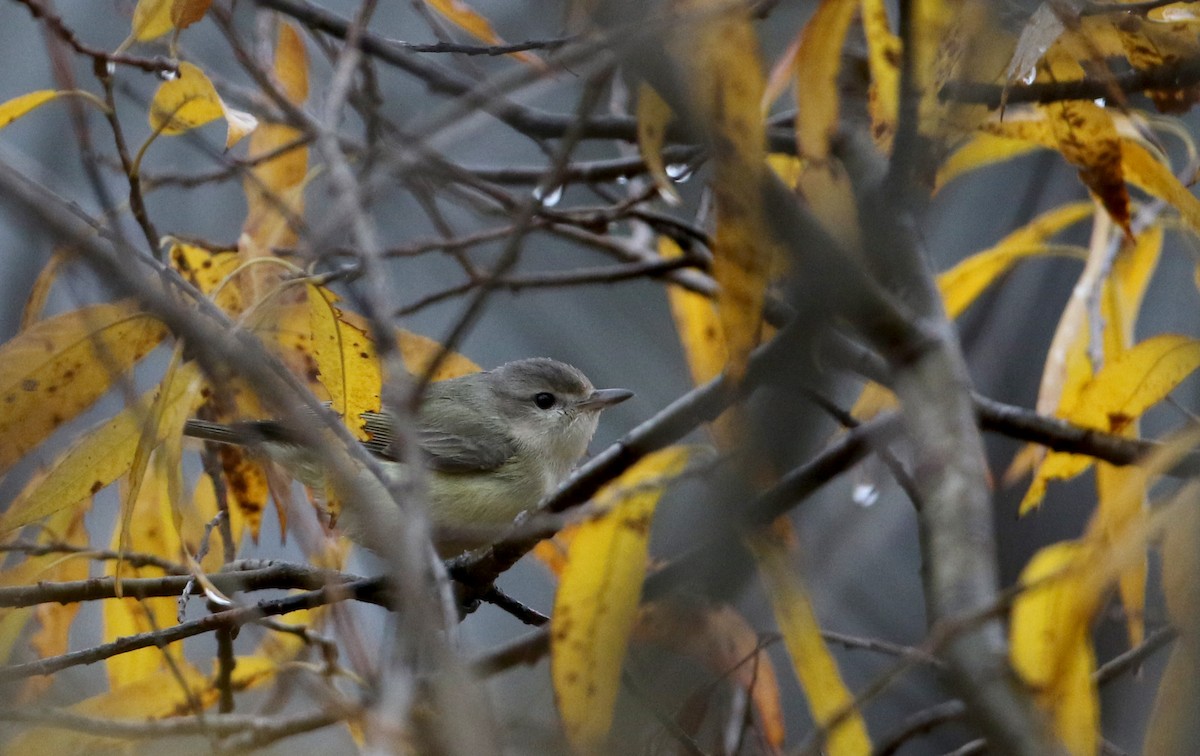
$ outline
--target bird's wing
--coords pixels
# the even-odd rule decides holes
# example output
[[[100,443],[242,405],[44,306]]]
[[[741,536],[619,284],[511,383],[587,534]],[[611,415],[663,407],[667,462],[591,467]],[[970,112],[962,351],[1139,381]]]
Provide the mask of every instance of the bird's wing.
[[[419,417],[418,443],[427,456],[427,462],[431,469],[444,472],[486,472],[500,467],[517,451],[508,434],[486,423],[480,423],[478,412],[450,403],[442,403],[436,412],[437,423],[430,422],[428,408]],[[387,457],[393,453],[391,448],[392,438],[390,419],[375,413],[364,413],[365,425],[372,437],[365,445],[374,453]]]

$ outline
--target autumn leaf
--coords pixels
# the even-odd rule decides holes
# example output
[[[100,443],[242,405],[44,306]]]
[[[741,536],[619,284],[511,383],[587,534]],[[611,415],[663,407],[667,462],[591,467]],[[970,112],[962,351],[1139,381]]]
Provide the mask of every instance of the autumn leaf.
[[[170,12],[170,18],[173,26],[182,30],[201,20],[207,13],[213,0],[172,0]]]
[[[867,56],[870,75],[868,106],[872,124],[872,134],[876,142],[884,152],[890,152],[898,113],[899,91],[899,63],[901,59],[901,44],[898,36],[892,32],[888,17],[887,3],[883,0],[861,0],[862,23],[867,43]]]
[[[136,447],[141,437],[142,425],[153,402],[155,392],[151,391],[141,396],[135,404],[88,432],[56,459],[45,476],[31,481],[15,498],[0,518],[0,533],[9,532],[79,502],[111,484],[131,467]],[[194,382],[182,379],[198,373],[198,368],[190,363],[181,369],[186,374],[172,384],[166,407],[197,401],[193,393]]]
[[[128,524],[113,529],[110,548],[148,554],[178,562],[181,558],[180,540],[172,522],[172,514],[167,485],[166,468],[161,464],[150,464],[136,501],[131,502]],[[102,642],[110,642],[122,637],[148,632],[175,624],[178,610],[174,597],[158,597],[139,599],[126,597],[104,601],[101,607],[104,621]],[[165,654],[170,654],[176,664],[183,661],[181,642],[164,648],[150,647],[114,656],[105,660],[110,687],[115,689],[155,675],[166,668]],[[165,573],[158,567],[135,567],[113,560],[105,563],[105,574],[111,576],[121,574],[124,578],[161,576]]]
[[[319,379],[328,392],[335,411],[344,419],[354,436],[360,440],[369,440],[370,435],[364,426],[363,413],[379,411],[381,406],[382,374],[378,358],[368,332],[351,324],[334,304],[336,300],[328,290],[308,284],[309,322],[313,336],[313,352],[319,371]]]
[[[1061,417],[1076,424],[1112,433],[1120,433],[1147,410],[1162,400],[1185,378],[1200,366],[1200,342],[1183,336],[1164,334],[1143,341],[1103,367],[1079,392],[1078,398],[1062,409]],[[1093,461],[1090,456],[1053,452],[1046,456],[1019,508],[1019,513],[1024,514],[1038,505],[1044,496],[1047,480],[1069,479],[1088,469]]]
[[[229,284],[229,279],[239,268],[242,261],[235,250],[224,250],[216,252],[186,243],[176,243],[171,245],[169,256],[172,267],[203,294],[210,296],[215,296],[214,301],[223,310],[231,314],[239,314],[245,307],[239,286]]]
[[[141,311],[128,300],[85,307],[36,323],[0,347],[0,399],[5,409],[0,415],[0,470],[5,469],[61,426],[89,407],[109,389],[115,379],[124,374],[151,351],[165,336],[166,330],[160,322]]]
[[[149,113],[149,122],[152,129],[165,135],[178,135],[218,119],[224,119],[227,127],[226,148],[233,146],[257,127],[257,120],[250,114],[228,108],[218,95],[211,82],[201,69],[189,62],[181,62],[178,77],[162,84],[156,92],[152,100]]]
[[[833,756],[872,753],[871,745],[861,713],[852,706],[854,699],[843,682],[835,660],[826,646],[806,589],[800,578],[786,544],[772,532],[764,531],[747,538],[747,542],[756,559],[761,577],[798,679],[805,692],[814,721],[821,727],[832,727],[827,736],[826,752]],[[835,716],[841,717],[836,726],[831,723]]]
[[[679,205],[682,200],[673,182],[667,173],[661,150],[665,142],[667,128],[674,117],[670,107],[649,84],[643,82],[639,84],[637,106],[637,130],[639,150],[660,195],[668,204]]]
[[[303,216],[305,179],[308,173],[308,150],[302,142],[302,132],[292,126],[280,123],[265,123],[251,136],[247,158],[253,165],[242,184],[247,203],[247,214],[243,226],[243,240],[238,243],[244,261],[271,255],[274,248],[294,246],[297,239],[295,224]],[[302,106],[308,98],[309,65],[303,40],[297,27],[280,21],[272,71],[283,96],[295,106]],[[247,299],[252,302],[260,301],[278,282],[278,274],[266,268],[254,267],[246,284]]]
[[[44,104],[57,98],[60,93],[53,90],[39,90],[13,98],[0,104],[0,128],[3,128]]]
[[[957,318],[984,291],[1021,259],[1054,251],[1046,246],[1047,240],[1064,229],[1090,216],[1094,207],[1089,201],[1068,204],[1044,213],[1008,235],[994,246],[969,257],[938,276],[937,281],[948,316],[952,319]]]
[[[581,526],[570,543],[568,558],[556,596],[551,622],[551,674],[559,709],[569,742],[584,752],[601,745],[611,725],[626,646],[635,621],[646,567],[650,524],[665,482],[681,473],[692,452],[688,447],[671,447],[646,456],[604,489],[595,500],[605,514]]]
[[[173,24],[171,16],[175,0],[138,0],[134,10],[131,27],[131,40],[142,42],[155,39],[172,30]],[[122,44],[122,49],[127,45]]]
[[[490,22],[462,0],[425,0],[426,4],[432,8],[445,18],[475,38],[489,45],[501,46],[507,43],[495,32]],[[520,51],[509,54],[525,63],[540,67],[544,64],[537,57],[527,51]]]
[[[832,140],[838,134],[840,109],[838,80],[846,34],[859,8],[859,0],[825,0],[819,7],[803,30],[795,62],[796,99],[800,104],[795,123],[798,150],[804,166],[798,178],[797,184],[808,205],[827,231],[847,249],[856,249],[860,246],[857,207],[848,175],[832,155]]]
[[[764,83],[756,33],[747,12],[740,8],[714,13],[714,0],[680,0],[674,8],[685,22],[668,47],[687,75],[696,115],[710,132],[710,139],[718,148],[714,152],[717,228],[714,243],[713,274],[719,285],[718,310],[729,355],[728,372],[735,381],[744,374],[749,355],[759,342],[771,255],[766,248],[767,233],[759,199],[765,170],[765,125],[761,110]]]
[[[1057,735],[1073,756],[1086,756],[1097,752],[1099,729],[1099,697],[1092,677],[1096,663],[1090,636],[1090,624],[1102,601],[1102,593],[1097,590],[1096,582],[1086,579],[1088,553],[1081,544],[1065,542],[1040,549],[1022,571],[1020,580],[1026,587],[1014,602],[1011,618],[1011,654],[1013,667],[1034,693],[1040,705],[1051,715]]]
[[[1136,319],[1147,287],[1159,260],[1163,241],[1162,226],[1154,226],[1142,232],[1135,245],[1123,245],[1112,264],[1112,273],[1105,282],[1101,305],[1105,359],[1111,361],[1125,353],[1132,343]],[[1145,494],[1149,480],[1148,472],[1140,465],[1119,466],[1097,461],[1096,476],[1097,504],[1087,535],[1105,545],[1115,544],[1127,532],[1142,525],[1145,519]],[[1138,646],[1144,638],[1144,613],[1148,560],[1144,555],[1119,575],[1117,587],[1126,615],[1126,624],[1131,646]],[[1134,421],[1124,428],[1124,436],[1131,438],[1139,437],[1138,421]]]

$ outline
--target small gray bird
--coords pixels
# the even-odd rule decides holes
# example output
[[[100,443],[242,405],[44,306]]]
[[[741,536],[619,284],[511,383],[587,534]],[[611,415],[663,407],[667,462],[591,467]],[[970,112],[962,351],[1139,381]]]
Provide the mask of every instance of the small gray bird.
[[[429,513],[441,553],[448,555],[483,544],[521,513],[530,509],[563,482],[584,454],[597,426],[600,412],[633,396],[625,389],[595,389],[581,370],[544,357],[510,362],[495,369],[430,384],[417,415],[417,437],[431,472],[429,479]],[[268,420],[225,425],[189,419],[183,433],[200,439],[246,446],[280,462],[309,487],[321,491],[324,478],[319,466],[282,424]],[[387,416],[370,412],[363,417],[371,438],[364,446],[380,459],[388,473],[403,477],[405,465],[397,464],[392,455],[392,424]],[[352,503],[347,503],[341,521],[351,537],[371,548],[381,534],[360,532]]]

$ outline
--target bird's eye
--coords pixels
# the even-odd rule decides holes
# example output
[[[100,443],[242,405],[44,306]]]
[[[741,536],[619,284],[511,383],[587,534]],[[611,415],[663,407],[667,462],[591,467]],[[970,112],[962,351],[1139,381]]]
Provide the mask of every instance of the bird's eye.
[[[556,399],[553,394],[546,392],[540,392],[534,396],[534,402],[537,407],[544,410],[552,408],[556,404]]]

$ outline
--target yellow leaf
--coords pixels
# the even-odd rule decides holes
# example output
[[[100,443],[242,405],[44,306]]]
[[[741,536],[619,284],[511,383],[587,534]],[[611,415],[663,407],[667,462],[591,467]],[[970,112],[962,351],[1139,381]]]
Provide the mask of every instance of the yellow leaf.
[[[954,179],[969,172],[1024,155],[1039,148],[1039,144],[984,132],[976,134],[950,154],[939,168],[935,182],[935,191],[939,190]],[[1030,126],[1030,128],[1041,128],[1041,126]]]
[[[60,93],[53,90],[39,90],[15,97],[0,104],[0,129],[4,127],[42,105],[58,97]]]
[[[1111,117],[1103,107],[1087,101],[1068,100],[1043,106],[1049,115],[1049,122],[1058,149],[1067,161],[1078,168],[1081,179],[1099,199],[1114,222],[1130,235],[1129,195],[1126,188],[1122,160],[1121,140]],[[1079,64],[1064,54],[1051,52],[1046,57],[1055,80],[1067,80],[1082,78],[1083,70]]]
[[[1194,59],[1200,52],[1195,21],[1163,22],[1132,14],[1121,17],[1119,23],[1110,22],[1120,40],[1129,62],[1135,69],[1144,70],[1167,65],[1175,65],[1178,61]],[[1183,114],[1200,99],[1200,89],[1193,85],[1172,90],[1159,88],[1146,91],[1146,95],[1153,101],[1160,112]]]
[[[793,189],[797,187],[800,175],[803,168],[801,160],[795,156],[782,153],[772,153],[767,156],[768,165],[786,186]]]
[[[442,350],[442,345],[435,341],[419,334],[401,330],[397,336],[398,347],[405,365],[409,372],[415,376],[421,376],[425,374],[435,358]],[[451,352],[442,362],[438,369],[429,379],[435,382],[481,371],[480,367],[470,359],[456,352]],[[355,322],[352,317],[349,322]]]
[[[1122,157],[1125,173],[1128,180],[1148,193],[1165,201],[1176,209],[1195,234],[1200,232],[1200,201],[1171,172],[1164,164],[1154,157],[1141,145],[1126,139],[1122,144]]]
[[[835,137],[839,124],[838,78],[841,68],[842,50],[850,23],[859,9],[859,0],[823,0],[804,28],[796,58],[796,100],[800,104],[795,121],[797,143],[801,158],[823,163],[829,159],[831,151],[831,139]]]
[[[1065,418],[1077,424],[1117,433],[1164,398],[1185,378],[1200,366],[1200,341],[1173,334],[1162,334],[1139,343],[1102,368],[1083,390],[1075,406],[1066,408]]]
[[[712,300],[701,294],[673,286],[666,289],[671,310],[693,381],[697,385],[701,385],[721,374],[727,362],[727,351],[721,322]],[[668,237],[659,237],[658,249],[664,259],[675,259],[683,256],[683,251],[676,242]]]
[[[872,122],[872,133],[883,152],[890,152],[898,112],[899,92],[899,62],[901,58],[901,44],[899,38],[892,32],[888,18],[887,3],[883,0],[862,0],[862,22],[867,44],[870,79],[868,106]]]
[[[38,322],[0,347],[0,402],[5,410],[0,415],[0,470],[5,469],[62,425],[90,406],[107,391],[113,381],[144,357],[162,340],[166,331],[160,322],[140,311],[128,301],[90,306]]]
[[[172,521],[165,471],[161,463],[148,466],[145,480],[131,506],[128,529],[123,539],[121,527],[114,527],[110,547],[115,550],[127,549],[176,561],[181,557],[180,542]],[[102,602],[104,624],[102,642],[112,642],[118,638],[146,632],[176,624],[177,606],[174,597],[154,597],[140,600],[126,597]],[[156,675],[165,668],[164,650],[177,661],[182,661],[182,642],[164,648],[150,647],[111,657],[105,660],[110,687],[114,689]],[[116,575],[119,566],[123,577],[159,577],[165,573],[157,567],[134,567],[111,560],[105,563],[105,575]],[[220,550],[220,542],[214,542],[211,547]]]
[[[319,378],[329,393],[333,408],[345,421],[355,437],[361,440],[367,440],[371,437],[364,426],[363,413],[380,411],[381,404],[382,372],[374,347],[368,332],[349,323],[335,305],[331,293],[314,285],[308,284],[310,325],[313,335],[314,356],[320,373]]]
[[[623,658],[636,615],[647,564],[648,539],[652,517],[663,488],[663,481],[681,473],[692,451],[686,447],[670,447],[643,458],[598,495],[597,505],[607,510],[603,516],[582,525],[570,543],[568,559],[556,596],[551,623],[551,673],[558,706],[569,742],[584,752],[600,747],[611,725]]]
[[[178,135],[220,118],[226,121],[227,129],[226,148],[231,147],[256,128],[257,120],[249,114],[228,108],[220,98],[211,82],[201,69],[189,62],[181,62],[178,77],[162,84],[156,92],[150,105],[149,122],[152,129],[165,135]]]
[[[487,19],[482,16],[461,0],[424,0],[427,4],[445,18],[477,39],[489,45],[498,46],[506,44],[502,38],[496,33]],[[528,51],[518,51],[510,54],[526,63],[541,66],[541,61]]]
[[[245,259],[268,254],[276,247],[291,247],[297,242],[293,220],[303,216],[304,208],[303,190],[308,168],[308,149],[301,143],[302,133],[289,125],[269,123],[258,128],[251,138],[247,159],[254,164],[242,187],[247,199],[247,215],[242,230],[251,243],[239,245]],[[283,93],[292,104],[302,106],[308,97],[308,61],[302,37],[296,27],[288,23],[280,23],[274,63],[274,73]],[[248,293],[249,301],[257,301],[276,283],[269,269],[257,267],[252,270]],[[267,155],[273,156],[266,160],[260,159]]]
[[[1149,281],[1157,267],[1162,248],[1164,234],[1162,225],[1154,225],[1140,233],[1135,246],[1123,245],[1113,262],[1112,268],[1101,303],[1101,313],[1104,321],[1105,351],[1106,358],[1113,359],[1126,350],[1132,342],[1137,316]]]
[[[962,261],[951,269],[939,275],[937,281],[950,319],[957,318],[983,291],[1021,259],[1046,252],[1045,242],[1055,234],[1091,215],[1094,206],[1089,202],[1078,202],[1065,205],[1042,214],[1021,228],[1011,233],[994,246]]]
[[[1163,229],[1159,224],[1142,231],[1135,245],[1123,245],[1113,262],[1111,275],[1105,283],[1101,308],[1106,361],[1114,360],[1126,351],[1132,341],[1137,314],[1148,283],[1157,265],[1163,243]],[[1149,474],[1140,466],[1116,466],[1100,462],[1096,468],[1097,506],[1088,534],[1097,538],[1103,545],[1115,544],[1129,528],[1140,527],[1145,519],[1145,494]],[[1138,646],[1144,638],[1144,610],[1148,560],[1143,556],[1118,576],[1118,591],[1126,613],[1126,623],[1131,646]],[[1135,439],[1139,434],[1136,420],[1126,428],[1124,435]],[[1127,495],[1125,491],[1137,491],[1137,495]]]
[[[771,256],[765,246],[768,238],[759,198],[765,171],[765,125],[760,106],[764,89],[764,79],[758,52],[758,40],[747,9],[729,6],[716,0],[679,0],[675,8],[683,17],[696,19],[671,41],[670,50],[685,71],[698,117],[711,131],[710,137],[719,148],[714,153],[717,227],[714,243],[713,275],[719,286],[718,309],[729,355],[728,372],[735,381],[742,378],[750,352],[758,345]],[[715,8],[732,8],[719,13]]]
[[[853,703],[853,698],[843,682],[835,661],[825,644],[806,589],[801,580],[785,542],[766,530],[747,537],[747,542],[757,561],[759,572],[798,679],[805,693],[815,722],[822,727],[829,727],[834,717],[844,713]],[[825,751],[832,756],[872,753],[871,743],[861,713],[854,708],[828,734]]]
[[[1122,433],[1148,409],[1163,399],[1185,378],[1200,366],[1200,342],[1179,335],[1165,334],[1143,341],[1104,366],[1097,374],[1084,384],[1077,395],[1065,393],[1060,413],[1063,418],[1076,424],[1112,433]],[[1023,515],[1038,504],[1044,496],[1047,481],[1071,479],[1091,467],[1093,459],[1085,455],[1051,452],[1041,464],[1030,488],[1018,510]]]
[[[184,29],[202,19],[207,14],[213,0],[172,0],[170,18],[173,25],[179,29]]]
[[[785,738],[785,726],[775,669],[754,628],[733,608],[724,604],[709,605],[677,598],[646,604],[641,608],[631,639],[634,643],[650,643],[685,654],[702,664],[720,678],[726,678],[743,689],[749,696],[758,714],[762,735],[768,745],[775,749],[782,748]]]
[[[1072,755],[1085,756],[1097,753],[1099,730],[1099,700],[1092,674],[1095,670],[1095,657],[1090,638],[1090,624],[1101,603],[1102,594],[1094,581],[1088,581],[1083,573],[1089,561],[1087,551],[1078,543],[1060,543],[1041,549],[1022,570],[1021,582],[1028,587],[1016,598],[1011,615],[1011,654],[1014,668],[1034,692],[1039,704],[1051,715],[1056,732]]]
[[[169,257],[173,268],[205,295],[213,296],[216,292],[215,303],[225,311],[232,314],[241,313],[245,307],[239,286],[227,285],[228,278],[238,270],[241,260],[236,251],[228,250],[215,252],[186,243],[176,243],[171,246]]]
[[[668,204],[679,205],[682,200],[673,182],[667,174],[662,155],[662,149],[665,142],[667,128],[674,117],[670,107],[648,83],[641,82],[638,90],[637,113],[637,130],[639,150],[650,174],[661,196]]]
[[[839,128],[838,80],[847,30],[859,7],[859,0],[824,0],[804,28],[796,59],[796,100],[800,104],[795,123],[798,150],[804,166],[797,183],[803,196],[825,228],[848,249],[856,249],[860,246],[857,207],[848,175],[832,157],[832,141]]]
[[[147,41],[152,40],[165,34],[173,28],[171,17],[174,0],[139,0],[134,10],[132,22],[132,38],[138,41]]]
[[[1200,510],[1190,503],[1178,509],[1166,531],[1162,548],[1163,568],[1162,582],[1167,612],[1174,626],[1185,636],[1196,639],[1200,636],[1200,595],[1197,591],[1197,577],[1200,573]]]
[[[154,400],[152,392],[147,392],[133,405],[106,422],[88,432],[55,461],[45,476],[30,482],[15,499],[0,518],[0,533],[9,532],[54,513],[103,489],[129,470],[141,432],[142,424]],[[169,410],[179,402],[189,403],[195,399],[189,391],[191,381],[181,379],[173,382],[166,406]],[[195,374],[198,368],[189,363],[180,371]]]

